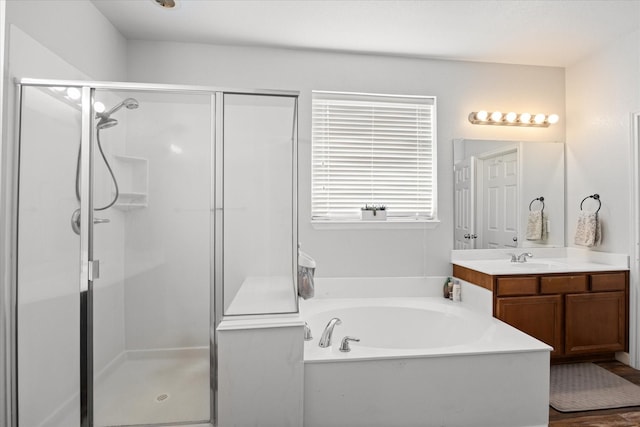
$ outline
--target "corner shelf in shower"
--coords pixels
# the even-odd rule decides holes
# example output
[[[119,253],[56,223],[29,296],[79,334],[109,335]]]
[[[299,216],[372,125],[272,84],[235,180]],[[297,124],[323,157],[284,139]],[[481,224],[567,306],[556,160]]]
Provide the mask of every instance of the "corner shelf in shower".
[[[148,159],[125,155],[114,155],[115,160],[116,176],[118,178],[120,191],[119,196],[114,208],[125,211],[144,208],[148,207]]]

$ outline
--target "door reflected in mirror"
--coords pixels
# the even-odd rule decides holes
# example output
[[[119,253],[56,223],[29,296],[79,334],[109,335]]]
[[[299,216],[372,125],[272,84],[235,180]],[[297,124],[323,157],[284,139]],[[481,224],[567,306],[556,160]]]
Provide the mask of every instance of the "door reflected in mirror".
[[[530,142],[487,140],[455,139],[453,143],[454,151],[454,249],[484,249],[530,247],[564,247],[564,210],[565,202],[564,143],[552,142]]]

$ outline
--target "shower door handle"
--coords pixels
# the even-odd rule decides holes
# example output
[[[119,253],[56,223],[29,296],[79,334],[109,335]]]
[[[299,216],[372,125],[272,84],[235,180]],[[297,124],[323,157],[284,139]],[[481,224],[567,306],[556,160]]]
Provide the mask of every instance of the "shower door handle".
[[[80,234],[80,209],[76,209],[73,213],[71,219],[71,225],[74,232],[78,235]],[[93,221],[94,224],[109,223],[111,219],[101,218],[94,218]]]

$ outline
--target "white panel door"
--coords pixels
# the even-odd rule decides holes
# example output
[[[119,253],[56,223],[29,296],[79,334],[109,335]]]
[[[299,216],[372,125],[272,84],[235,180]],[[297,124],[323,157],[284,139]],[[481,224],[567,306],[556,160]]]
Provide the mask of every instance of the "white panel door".
[[[517,229],[518,171],[517,152],[504,153],[484,160],[483,171],[483,192],[484,196],[483,217],[483,225],[481,231],[483,238],[483,248],[504,248],[517,247]]]
[[[474,210],[475,206],[475,168],[476,162],[475,157],[471,156],[470,158],[459,162],[454,165],[454,190],[455,194],[454,201],[454,249],[475,249],[475,214]]]

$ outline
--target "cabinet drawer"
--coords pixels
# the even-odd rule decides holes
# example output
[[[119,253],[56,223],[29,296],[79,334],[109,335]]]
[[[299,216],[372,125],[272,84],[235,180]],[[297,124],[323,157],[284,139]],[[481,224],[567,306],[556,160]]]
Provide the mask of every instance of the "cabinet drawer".
[[[537,294],[538,290],[538,277],[523,277],[519,277],[497,278],[497,296],[531,295]]]
[[[591,291],[601,291],[626,290],[626,274],[623,272],[617,272],[615,273],[593,274],[591,276]]]
[[[566,293],[587,292],[587,275],[568,275],[566,276],[557,276],[541,277],[540,290],[541,294],[551,294]]]

